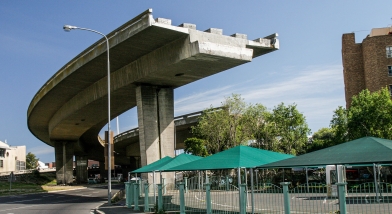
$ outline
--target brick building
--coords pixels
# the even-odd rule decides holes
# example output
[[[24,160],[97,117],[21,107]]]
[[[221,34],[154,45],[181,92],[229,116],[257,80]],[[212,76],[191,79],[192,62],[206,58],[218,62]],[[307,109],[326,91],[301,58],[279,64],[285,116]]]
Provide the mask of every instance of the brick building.
[[[346,108],[350,107],[352,99],[352,96],[356,95],[363,90],[367,89],[372,92],[379,90],[383,87],[387,86],[391,92],[392,90],[392,27],[385,28],[378,28],[372,29],[370,34],[360,43],[355,43],[355,34],[353,33],[343,34],[342,39],[342,56],[345,90]]]

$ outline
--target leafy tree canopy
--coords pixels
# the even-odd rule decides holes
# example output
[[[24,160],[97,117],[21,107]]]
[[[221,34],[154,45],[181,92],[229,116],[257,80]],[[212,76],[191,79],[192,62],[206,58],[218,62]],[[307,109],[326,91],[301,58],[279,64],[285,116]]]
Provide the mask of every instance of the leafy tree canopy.
[[[296,105],[290,105],[286,106],[282,103],[275,107],[272,111],[268,111],[267,108],[260,104],[248,104],[242,99],[240,95],[234,94],[230,97],[226,98],[221,108],[217,109],[212,107],[206,110],[199,118],[199,122],[192,130],[196,137],[203,140],[203,146],[208,154],[213,154],[240,145],[250,145],[263,149],[293,154],[303,153],[305,150],[306,142],[308,141],[307,136],[310,132],[304,116],[297,110]],[[202,143],[197,142],[194,146],[188,144],[186,151],[197,150]]]
[[[38,165],[38,163],[39,159],[37,158],[36,157],[33,153],[29,152],[28,153],[26,156],[26,169],[35,169]]]
[[[368,89],[364,90],[356,96],[353,97],[352,101],[351,106],[348,110],[347,115],[348,120],[347,125],[350,140],[360,138],[366,136],[371,136],[388,139],[392,139],[392,102],[389,91],[386,87],[378,91],[371,93]]]
[[[363,90],[357,95],[353,97],[350,109],[346,109],[340,106],[334,111],[333,117],[330,123],[330,129],[326,128],[321,129],[312,136],[312,145],[308,150],[308,152],[335,145],[367,136],[377,137],[387,139],[392,139],[392,113],[392,103],[389,90],[385,87],[380,90],[375,92],[371,92],[367,89]]]
[[[188,153],[198,156],[204,157],[208,156],[208,153],[205,144],[204,140],[197,138],[189,138],[184,141],[185,145],[185,152]]]

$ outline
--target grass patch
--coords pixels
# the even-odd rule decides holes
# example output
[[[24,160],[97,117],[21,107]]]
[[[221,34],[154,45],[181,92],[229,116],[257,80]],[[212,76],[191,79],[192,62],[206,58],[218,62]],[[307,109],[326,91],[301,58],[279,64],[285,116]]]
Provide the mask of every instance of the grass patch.
[[[55,177],[55,173],[42,173],[42,174],[37,171],[18,177],[17,181],[11,183],[11,190],[9,181],[0,181],[0,196],[18,195],[23,194],[35,193],[64,190],[77,188],[74,186],[57,186],[56,184],[57,182]]]

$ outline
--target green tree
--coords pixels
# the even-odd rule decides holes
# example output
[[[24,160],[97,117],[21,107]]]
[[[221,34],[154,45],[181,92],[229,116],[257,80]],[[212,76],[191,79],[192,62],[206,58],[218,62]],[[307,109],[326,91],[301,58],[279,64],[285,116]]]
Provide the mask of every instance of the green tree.
[[[200,116],[198,124],[192,128],[193,133],[197,138],[202,139],[208,154],[213,154],[233,147],[239,145],[251,145],[258,148],[275,151],[293,154],[300,154],[307,150],[305,147],[308,140],[307,136],[310,132],[304,116],[297,110],[296,105],[292,105],[286,106],[282,103],[269,112],[266,107],[260,104],[253,105],[245,103],[243,99],[239,95],[233,94],[232,97],[226,98],[222,104],[222,108],[218,109],[212,107],[208,109]],[[197,142],[194,149],[190,143],[186,149],[188,151],[195,150],[197,152],[201,144]]]
[[[314,133],[309,141],[309,143],[307,147],[306,152],[311,152],[325,148],[335,145],[335,133],[333,129],[331,128],[321,128],[316,132]]]
[[[252,143],[252,146],[263,149],[268,150],[273,150],[274,148],[275,136],[274,133],[275,126],[268,121],[271,117],[271,113],[267,111],[266,107],[260,104],[254,105],[249,105],[243,116],[244,121],[246,121],[244,124],[244,130],[249,138],[254,140],[254,143]]]
[[[243,99],[238,94],[233,94],[232,97],[227,97],[223,103],[222,102],[222,107],[218,109],[212,107],[204,111],[202,115],[200,116],[198,124],[192,128],[192,132],[199,138],[204,140],[206,149],[209,154],[214,154],[244,143],[248,140],[248,136],[244,133],[244,125],[245,119],[241,116],[245,113],[247,106]]]
[[[204,140],[197,138],[189,138],[184,141],[185,147],[185,152],[188,153],[198,156],[204,157],[208,156],[208,153],[205,144]]]
[[[367,136],[370,136],[388,139],[392,139],[392,116],[392,103],[388,88],[384,88],[375,92],[371,92],[366,89],[362,91],[352,99],[351,107],[347,110],[340,106],[334,112],[333,118],[330,125],[334,132],[335,136],[334,141],[335,145],[341,143]]]
[[[347,114],[348,118],[347,128],[350,135],[351,140],[359,138],[366,136],[371,136],[388,139],[392,139],[392,103],[389,90],[386,87],[378,91],[371,93],[368,89],[364,90],[357,95],[353,97],[352,102]]]
[[[35,169],[38,165],[38,163],[39,159],[37,158],[36,157],[33,153],[29,152],[28,153],[26,156],[26,169]]]
[[[348,128],[348,123],[347,110],[341,106],[339,106],[334,112],[333,118],[330,122],[330,126],[334,134],[333,145],[335,145],[348,141],[349,137]]]
[[[289,154],[297,155],[305,152],[306,143],[308,142],[308,135],[310,134],[310,130],[306,122],[304,115],[300,113],[297,109],[295,104],[286,106],[282,103],[273,109],[269,122],[275,126],[274,132],[276,143],[274,143],[273,150]]]

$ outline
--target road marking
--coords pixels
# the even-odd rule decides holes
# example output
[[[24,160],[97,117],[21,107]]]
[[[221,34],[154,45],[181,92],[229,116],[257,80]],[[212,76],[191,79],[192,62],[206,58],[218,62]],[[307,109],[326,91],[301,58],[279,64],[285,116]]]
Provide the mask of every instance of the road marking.
[[[28,200],[24,200],[18,201],[13,201],[6,204],[10,204],[22,202],[34,201],[39,200],[43,200],[41,199],[32,199]]]
[[[0,212],[14,210],[28,208],[38,206],[43,206],[40,204],[36,204],[38,205],[31,205],[22,207],[18,207],[9,209],[0,210]],[[80,199],[68,199],[70,200],[58,201],[55,203],[59,203],[78,200]]]

